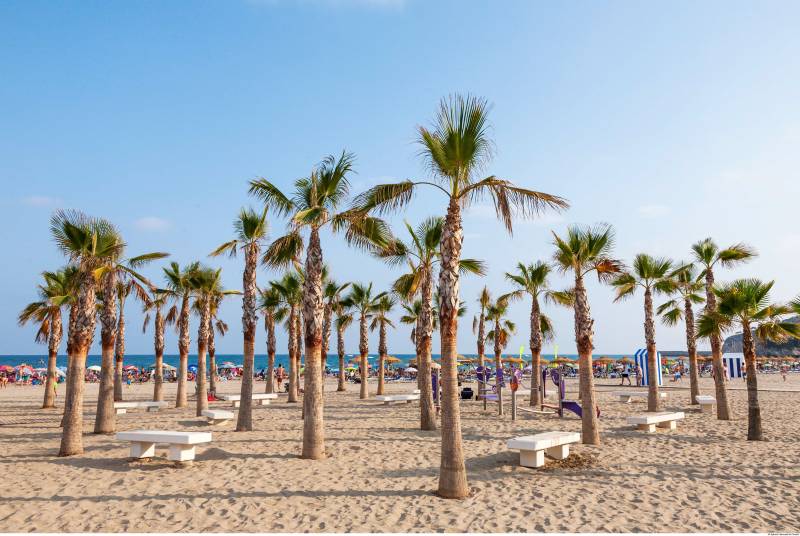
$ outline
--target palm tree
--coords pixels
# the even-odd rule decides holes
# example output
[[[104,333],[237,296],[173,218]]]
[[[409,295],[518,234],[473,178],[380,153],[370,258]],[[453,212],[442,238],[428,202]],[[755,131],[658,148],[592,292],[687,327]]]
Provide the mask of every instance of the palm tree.
[[[45,283],[38,286],[39,301],[28,304],[19,315],[18,322],[20,326],[32,321],[40,324],[35,337],[36,342],[48,344],[48,354],[47,375],[42,409],[55,408],[56,367],[58,350],[60,346],[63,334],[61,307],[73,301],[75,276],[77,272],[75,267],[68,266],[58,271],[41,273]]]
[[[658,307],[657,314],[661,315],[663,323],[668,326],[675,326],[682,318],[685,322],[686,339],[689,364],[690,388],[690,403],[694,405],[698,403],[696,398],[699,394],[699,375],[697,359],[695,320],[693,305],[703,303],[704,299],[699,293],[703,290],[703,283],[699,280],[695,267],[691,264],[682,264],[669,275],[671,282],[671,288],[670,293],[677,296]]]
[[[509,181],[493,176],[479,179],[479,175],[491,157],[492,143],[488,134],[488,106],[486,101],[472,96],[457,95],[441,101],[436,121],[431,129],[419,127],[419,142],[422,147],[421,154],[429,166],[435,182],[409,180],[394,184],[377,185],[358,197],[357,204],[361,209],[385,212],[407,206],[420,186],[431,186],[444,193],[447,199],[447,211],[440,248],[439,290],[442,296],[440,318],[442,369],[442,443],[438,495],[447,498],[463,498],[469,494],[463,452],[457,379],[457,312],[459,305],[459,265],[463,238],[461,210],[489,195],[493,200],[497,215],[511,234],[514,215],[528,217],[536,215],[548,207],[562,209],[569,205],[563,198],[518,187]]]
[[[250,208],[242,208],[234,224],[236,238],[221,245],[210,254],[212,257],[227,253],[231,257],[235,257],[238,250],[243,250],[245,255],[245,265],[243,275],[243,289],[242,316],[244,340],[244,356],[240,408],[238,413],[236,431],[252,431],[252,403],[256,328],[257,324],[256,305],[257,291],[256,272],[261,246],[267,236],[266,208],[259,214]]]
[[[774,282],[765,283],[757,279],[739,279],[721,286],[715,286],[713,290],[715,296],[718,300],[716,311],[703,313],[698,322],[698,336],[702,337],[721,336],[737,324],[741,326],[743,350],[745,360],[748,403],[748,440],[763,440],[762,426],[757,387],[756,352],[753,332],[759,340],[770,340],[782,342],[791,337],[800,337],[800,324],[783,321],[781,318],[793,310],[788,306],[770,304],[769,294]]]
[[[659,396],[659,372],[661,365],[657,352],[653,300],[653,294],[668,294],[672,288],[670,273],[672,266],[672,260],[664,258],[656,258],[646,254],[638,254],[634,259],[632,271],[626,271],[620,274],[611,283],[616,289],[615,302],[633,296],[638,288],[644,289],[644,325],[645,339],[648,356],[648,411],[655,412],[661,410],[661,402]]]
[[[217,294],[211,302],[210,313],[210,320],[211,326],[208,333],[208,340],[209,378],[209,388],[212,393],[216,394],[217,390],[216,382],[217,378],[216,353],[215,340],[216,340],[215,331],[219,336],[224,337],[229,329],[228,324],[222,320],[218,318],[220,303],[226,294]]]
[[[151,313],[154,313],[154,351],[155,359],[154,382],[153,401],[163,401],[163,360],[165,343],[164,339],[165,329],[165,324],[174,324],[175,320],[175,316],[170,317],[169,315],[165,318],[163,314],[163,309],[172,295],[170,291],[165,289],[153,289],[148,299],[144,303],[145,316],[141,332],[145,333],[151,317]]]
[[[359,283],[353,283],[350,292],[344,301],[345,307],[354,310],[354,314],[358,312],[359,318],[360,333],[359,342],[360,361],[359,365],[361,382],[360,391],[360,399],[368,399],[368,358],[369,347],[368,338],[368,320],[372,319],[378,307],[380,300],[388,294],[384,292],[374,295],[372,293],[372,282],[367,285]]]
[[[342,293],[350,286],[349,282],[339,285],[338,283],[326,276],[323,294],[324,298],[323,321],[323,329],[322,334],[323,338],[322,351],[322,370],[324,376],[324,370],[326,365],[332,327],[334,320],[333,316],[342,299]],[[344,391],[344,372],[341,365],[339,369],[341,375],[340,390]],[[343,355],[341,364],[343,364]]]
[[[522,263],[517,263],[517,273],[506,273],[506,278],[517,286],[517,290],[507,294],[509,300],[522,299],[527,293],[531,298],[530,323],[530,347],[532,359],[532,367],[530,401],[531,406],[540,405],[541,353],[544,340],[552,338],[553,334],[552,324],[549,318],[541,312],[539,299],[554,300],[554,293],[549,289],[548,278],[551,268],[547,263],[539,261],[527,266]],[[483,314],[483,304],[481,304]]]
[[[278,316],[285,321],[288,333],[289,375],[289,385],[288,402],[295,403],[298,398],[297,371],[299,363],[299,354],[297,346],[297,335],[296,335],[299,311],[302,300],[302,275],[298,272],[287,272],[280,281],[270,281],[271,288],[279,298],[281,306],[280,310],[276,312],[276,321]]]
[[[572,272],[574,276],[574,287],[566,293],[560,293],[560,303],[570,304],[574,311],[575,338],[579,356],[579,387],[582,406],[582,443],[598,445],[600,441],[595,410],[595,396],[592,369],[593,333],[593,323],[585,283],[585,276],[595,271],[600,282],[607,281],[622,270],[622,263],[610,257],[613,247],[613,231],[610,226],[583,227],[573,227],[568,228],[565,240],[553,233],[556,250],[554,257],[556,267],[563,273]]]
[[[410,271],[396,280],[392,288],[404,301],[412,301],[415,295],[420,295],[420,305],[414,337],[418,371],[417,380],[421,394],[420,401],[420,426],[422,430],[436,430],[436,420],[431,381],[431,342],[433,326],[432,286],[434,270],[440,259],[440,248],[445,218],[431,217],[421,222],[416,229],[405,223],[410,239],[408,243],[396,238],[389,241],[386,246],[375,254],[390,265],[408,265]],[[486,272],[483,263],[473,259],[460,259],[459,264],[461,273],[473,273],[482,275]],[[383,393],[379,385],[379,394]]]
[[[506,318],[508,312],[509,298],[505,294],[489,305],[486,312],[486,320],[493,324],[493,328],[486,334],[487,340],[494,343],[495,361],[495,367],[496,373],[495,380],[496,384],[495,388],[498,399],[498,411],[499,415],[503,415],[503,404],[501,374],[503,368],[502,363],[502,352],[507,345],[509,336],[517,331],[514,323]]]
[[[84,374],[87,355],[93,341],[96,318],[96,293],[98,285],[96,272],[105,266],[107,262],[120,256],[123,244],[115,227],[106,220],[89,217],[79,211],[58,211],[52,217],[50,223],[51,234],[58,248],[78,269],[75,313],[69,324],[68,342],[69,360],[63,429],[59,456],[69,456],[83,453],[82,430]]]
[[[344,368],[345,364],[345,352],[344,331],[353,323],[353,314],[349,312],[344,299],[340,299],[334,306],[334,311],[336,314],[336,318],[335,322],[337,333],[338,376],[337,387],[338,392],[346,392],[345,381],[345,372]]]
[[[169,268],[163,268],[168,289],[176,302],[168,313],[168,317],[175,319],[176,328],[179,334],[179,360],[176,402],[176,408],[187,407],[187,379],[188,357],[190,342],[189,326],[190,302],[193,291],[192,279],[201,266],[196,260],[182,269],[177,262],[171,262]]]
[[[479,361],[479,365],[482,369],[485,365],[485,329],[486,311],[492,301],[491,295],[489,291],[488,287],[484,286],[478,299],[479,307],[479,314],[473,318],[473,331],[477,336],[477,350]]]
[[[303,408],[304,422],[302,458],[321,459],[325,458],[323,415],[323,384],[321,367],[324,303],[322,276],[324,263],[319,230],[329,226],[333,232],[344,232],[347,242],[364,248],[382,242],[387,227],[380,220],[369,218],[361,211],[335,212],[349,195],[349,176],[352,172],[354,155],[343,151],[338,159],[331,155],[325,158],[311,173],[309,177],[295,181],[292,198],[288,197],[266,178],[250,181],[250,192],[279,214],[291,215],[287,234],[275,240],[264,255],[265,264],[275,267],[284,267],[299,260],[303,247],[302,230],[309,229],[306,251],[302,317],[305,325],[305,363]]]
[[[384,395],[385,373],[385,360],[388,354],[388,350],[386,337],[387,333],[386,330],[387,326],[395,329],[395,325],[388,316],[396,304],[396,300],[386,293],[375,305],[374,313],[370,327],[370,331],[379,330],[379,342],[378,349],[379,355],[378,384],[377,395]]]
[[[280,308],[280,297],[275,289],[271,287],[259,290],[260,295],[259,308],[264,316],[265,329],[267,333],[267,353],[268,357],[266,377],[266,382],[265,393],[274,393],[274,372],[276,349],[275,322],[282,320],[276,317]]]
[[[716,297],[714,293],[714,269],[717,264],[723,267],[732,267],[747,261],[756,256],[755,250],[742,243],[736,244],[721,250],[711,238],[707,238],[692,245],[692,252],[695,260],[703,270],[700,275],[705,277],[706,302],[705,313],[714,313],[717,309]],[[712,332],[709,337],[712,353],[712,359],[717,407],[717,418],[721,420],[730,420],[732,416],[725,383],[725,374],[722,359],[722,341],[718,334]]]

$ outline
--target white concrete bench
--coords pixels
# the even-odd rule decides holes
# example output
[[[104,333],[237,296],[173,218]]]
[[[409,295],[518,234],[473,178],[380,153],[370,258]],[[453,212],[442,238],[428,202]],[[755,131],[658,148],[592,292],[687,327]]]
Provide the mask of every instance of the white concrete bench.
[[[380,401],[384,403],[384,405],[388,405],[394,402],[406,402],[410,404],[411,402],[416,400],[420,400],[420,394],[398,394],[394,395],[377,395],[374,400]]]
[[[684,412],[655,412],[641,415],[633,416],[627,418],[628,424],[633,424],[637,425],[638,429],[651,433],[656,431],[656,426],[672,430],[676,430],[676,421],[684,418]]]
[[[130,457],[135,458],[147,458],[155,456],[155,444],[169,444],[169,449],[167,458],[172,461],[180,462],[193,460],[195,456],[195,445],[212,441],[212,433],[206,432],[159,431],[155,430],[137,430],[139,431],[120,432],[116,434],[116,439],[131,442]]]
[[[613,393],[614,396],[618,396],[620,402],[629,403],[631,402],[633,398],[641,398],[648,399],[648,391],[618,391]],[[658,394],[660,399],[667,399],[667,392],[659,392]]]
[[[578,442],[582,439],[580,433],[557,431],[552,431],[534,435],[515,438],[508,440],[507,447],[512,450],[520,450],[520,466],[537,468],[545,465],[544,454],[559,460],[569,457],[569,444]]]
[[[114,402],[114,406],[116,414],[125,414],[128,409],[145,408],[149,412],[156,412],[163,408],[168,406],[168,402],[158,401],[132,401],[130,402]]]
[[[201,415],[208,419],[209,424],[214,425],[221,424],[231,420],[234,418],[234,413],[229,411],[224,410],[206,409],[201,412]]]
[[[270,400],[277,399],[278,394],[273,393],[254,393],[252,396],[252,400],[259,400],[261,405],[270,405]],[[232,407],[240,407],[241,395],[239,394],[230,394],[228,395],[219,395],[219,398],[223,400],[232,402]]]
[[[706,413],[712,412],[716,401],[715,397],[710,396],[706,395],[696,395],[696,400],[701,407],[701,412]]]

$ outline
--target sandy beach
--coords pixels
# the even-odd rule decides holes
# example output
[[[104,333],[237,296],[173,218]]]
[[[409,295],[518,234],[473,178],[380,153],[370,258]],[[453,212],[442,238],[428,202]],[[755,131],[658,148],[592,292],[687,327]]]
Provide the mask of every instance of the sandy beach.
[[[613,380],[601,381],[597,388],[602,410],[600,447],[576,446],[566,468],[551,460],[543,471],[518,466],[518,453],[507,450],[504,442],[512,437],[550,430],[581,431],[577,417],[499,418],[476,401],[462,402],[463,435],[472,496],[465,500],[441,500],[434,495],[439,459],[439,434],[417,430],[417,404],[388,406],[358,400],[357,386],[350,385],[348,393],[335,393],[333,383],[327,383],[325,416],[328,458],[324,461],[299,460],[301,432],[300,406],[283,402],[254,408],[255,432],[235,433],[232,424],[212,428],[194,416],[194,409],[168,409],[159,413],[133,412],[118,416],[118,430],[149,429],[212,430],[213,444],[199,447],[195,463],[178,468],[161,456],[148,461],[129,461],[127,444],[90,433],[97,385],[87,385],[84,455],[57,459],[60,411],[39,410],[41,389],[15,386],[0,391],[0,448],[4,482],[0,491],[0,529],[10,532],[95,531],[370,532],[623,531],[628,532],[799,531],[800,523],[800,468],[797,461],[800,422],[795,413],[800,400],[800,376],[791,375],[785,384],[777,375],[760,375],[761,399],[767,442],[746,442],[746,392],[731,390],[736,420],[726,423],[687,407],[688,390],[669,389],[667,408],[687,411],[676,432],[642,433],[625,424],[624,417],[647,409],[644,403],[622,404],[611,396]],[[125,389],[125,399],[148,399],[152,386],[142,385]],[[237,392],[238,382],[222,383],[219,392]],[[412,384],[392,385],[389,392],[411,391]],[[712,392],[711,379],[703,378],[703,392]],[[168,399],[174,395],[174,385],[169,385]],[[731,385],[742,390],[743,381]]]

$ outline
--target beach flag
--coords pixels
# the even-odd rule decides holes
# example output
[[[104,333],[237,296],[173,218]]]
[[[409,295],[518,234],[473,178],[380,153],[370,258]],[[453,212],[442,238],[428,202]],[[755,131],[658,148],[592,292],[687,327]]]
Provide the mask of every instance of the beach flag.
[[[728,379],[737,378],[742,378],[743,376],[744,368],[743,353],[724,353],[722,357],[723,364],[726,370]]]
[[[634,357],[635,364],[641,367],[643,376],[642,379],[642,385],[649,385],[649,379],[651,375],[651,372],[649,368],[647,350],[646,348],[644,349],[640,349],[635,352]],[[657,364],[656,368],[657,380],[659,386],[663,385],[663,382],[661,366],[661,356],[660,352],[657,352]]]

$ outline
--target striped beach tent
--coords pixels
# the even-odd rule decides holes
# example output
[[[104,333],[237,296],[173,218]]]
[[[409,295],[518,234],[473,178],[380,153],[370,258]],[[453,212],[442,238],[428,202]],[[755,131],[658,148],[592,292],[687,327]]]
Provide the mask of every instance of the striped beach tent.
[[[742,378],[743,376],[744,368],[743,353],[724,353],[722,357],[723,363],[726,370],[728,379],[737,378]]]
[[[636,365],[640,366],[643,374],[642,381],[642,385],[649,385],[649,379],[651,375],[651,372],[649,368],[647,351],[645,347],[644,349],[638,349],[634,354],[634,360]],[[657,370],[656,372],[659,386],[663,385],[663,382],[661,366],[661,356],[660,352],[657,352]]]

